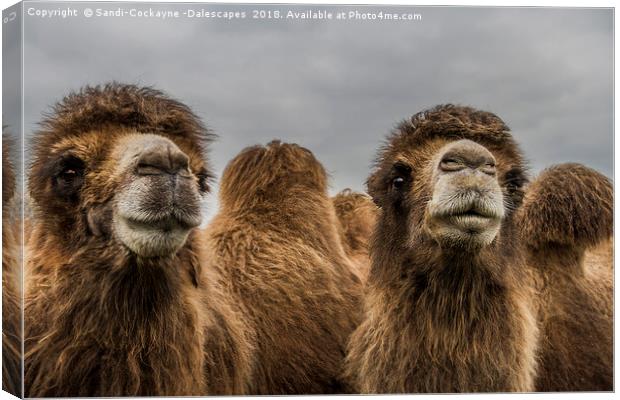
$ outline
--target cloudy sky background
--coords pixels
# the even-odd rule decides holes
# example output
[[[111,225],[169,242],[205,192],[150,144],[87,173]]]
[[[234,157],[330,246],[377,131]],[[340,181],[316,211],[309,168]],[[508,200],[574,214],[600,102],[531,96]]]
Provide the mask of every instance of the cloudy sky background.
[[[25,16],[24,58],[25,96],[25,135],[30,135],[48,107],[70,91],[85,85],[116,81],[155,86],[190,106],[219,136],[211,150],[211,160],[218,178],[227,162],[244,147],[278,138],[303,145],[313,151],[331,174],[331,193],[347,187],[362,191],[375,153],[387,133],[400,120],[437,103],[454,103],[470,105],[496,113],[507,122],[524,151],[534,173],[551,164],[568,161],[582,162],[611,177],[613,172],[613,15],[611,9],[369,7],[357,6],[157,5],[157,9],[245,10],[249,17],[240,21],[204,19],[156,20],[125,18],[83,18],[83,8],[148,8],[148,4],[72,4],[81,16],[69,19],[43,19]],[[422,22],[251,20],[251,9],[305,10],[310,9],[411,12],[421,13]],[[50,8],[63,7],[62,3],[26,3],[25,7]],[[5,112],[5,123],[19,124]]]

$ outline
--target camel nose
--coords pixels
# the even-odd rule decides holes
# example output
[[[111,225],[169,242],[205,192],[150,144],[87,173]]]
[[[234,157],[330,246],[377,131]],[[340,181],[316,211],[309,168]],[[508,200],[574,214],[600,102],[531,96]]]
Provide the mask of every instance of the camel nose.
[[[443,172],[447,173],[461,171],[468,168],[472,170],[478,170],[490,176],[494,176],[496,172],[496,162],[494,157],[488,149],[481,145],[470,140],[460,140],[447,146],[441,156],[438,168]]]
[[[170,174],[180,174],[189,173],[189,157],[184,153],[172,142],[163,138],[149,141],[138,156],[137,169],[138,175],[160,175],[165,173]]]

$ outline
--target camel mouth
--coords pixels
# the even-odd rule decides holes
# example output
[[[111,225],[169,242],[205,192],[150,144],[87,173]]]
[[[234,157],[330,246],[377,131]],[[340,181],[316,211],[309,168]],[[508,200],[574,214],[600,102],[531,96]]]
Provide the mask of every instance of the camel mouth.
[[[470,243],[474,242],[484,245],[489,244],[497,235],[504,215],[503,204],[501,197],[473,192],[464,192],[455,194],[446,193],[432,200],[429,205],[427,225],[432,236],[441,241],[451,243],[466,242]]]
[[[149,231],[147,230],[158,231],[164,233],[172,233],[176,231],[180,231],[189,230],[196,226],[194,223],[180,220],[174,217],[164,218],[157,220],[149,221],[145,221],[138,219],[122,217],[128,226],[135,230],[140,230]]]
[[[200,225],[201,219],[199,215],[187,214],[176,212],[163,215],[152,214],[126,215],[122,213],[115,213],[113,225],[117,236],[124,245],[135,254],[146,258],[167,256],[176,253],[185,243],[192,229]]]
[[[500,220],[503,216],[503,209],[491,199],[481,198],[469,201],[459,201],[458,199],[439,206],[432,207],[431,212],[431,217],[434,218],[466,222],[468,221],[491,220]]]
[[[501,219],[501,214],[491,207],[478,207],[475,205],[471,205],[471,207],[465,210],[454,211],[443,215],[440,217],[456,226],[461,227],[466,230],[475,231],[485,229],[488,224],[494,221]]]
[[[186,210],[177,207],[173,207],[169,210],[136,210],[121,210],[118,215],[129,224],[137,229],[152,230],[157,230],[165,232],[181,229],[189,230],[200,225],[202,221],[202,217],[200,213]]]
[[[185,243],[191,231],[202,223],[201,198],[197,187],[191,179],[173,179],[169,176],[162,175],[152,176],[138,176],[129,174],[127,184],[115,195],[113,210],[113,230],[117,238],[131,251],[141,257],[151,257],[168,256],[176,253]]]
[[[473,212],[471,213],[457,214],[443,218],[449,224],[455,227],[460,229],[466,233],[473,234],[486,230],[491,222],[496,219],[490,217],[479,214]]]

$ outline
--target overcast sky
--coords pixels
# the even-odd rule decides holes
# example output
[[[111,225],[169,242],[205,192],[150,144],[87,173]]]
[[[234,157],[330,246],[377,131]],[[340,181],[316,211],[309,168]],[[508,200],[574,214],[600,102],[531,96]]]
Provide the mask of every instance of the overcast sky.
[[[582,162],[611,177],[613,166],[613,15],[611,9],[364,7],[221,5],[157,5],[155,9],[181,10],[194,9],[247,11],[246,19],[238,21],[203,19],[84,18],[83,8],[148,8],[147,4],[108,3],[72,4],[79,11],[79,17],[42,19],[32,16],[24,18],[25,135],[32,133],[43,112],[64,95],[85,85],[116,81],[155,86],[188,105],[220,136],[211,149],[211,160],[218,178],[227,162],[244,147],[276,138],[300,144],[312,150],[331,175],[332,194],[346,187],[362,190],[377,148],[394,125],[402,119],[438,103],[458,103],[492,111],[504,119],[523,148],[534,173],[551,164],[568,161]],[[422,21],[348,21],[252,20],[251,10],[303,10],[415,12],[422,15]],[[52,9],[63,7],[62,3],[25,3],[25,8]],[[5,111],[5,123],[17,124]]]

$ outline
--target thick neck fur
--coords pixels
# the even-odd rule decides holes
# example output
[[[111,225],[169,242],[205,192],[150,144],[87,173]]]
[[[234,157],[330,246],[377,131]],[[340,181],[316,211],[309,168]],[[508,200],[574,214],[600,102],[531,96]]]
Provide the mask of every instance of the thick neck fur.
[[[94,239],[69,258],[65,258],[55,244],[34,239],[32,245],[35,250],[38,242],[43,246],[31,258],[29,265],[33,281],[26,296],[26,395],[36,397],[51,396],[190,395],[202,394],[202,334],[197,290],[184,267],[195,259],[189,244],[173,257],[144,260],[138,259],[122,247]]]
[[[384,236],[381,232],[394,232],[393,227],[380,226],[374,236],[372,268],[368,282],[370,294],[366,306],[373,313],[382,314],[373,323],[378,330],[385,329],[385,334],[395,336],[391,339],[395,344],[402,340],[403,348],[394,347],[392,355],[377,355],[375,360],[384,360],[386,370],[395,369],[393,376],[370,384],[361,383],[362,391],[375,392],[449,392],[518,391],[532,389],[533,365],[527,361],[535,341],[531,335],[535,322],[527,305],[527,289],[523,289],[526,279],[521,277],[522,259],[512,245],[501,241],[510,228],[506,225],[495,243],[479,252],[443,250],[434,242],[421,236],[414,245],[407,248],[396,235]]]
[[[412,249],[401,248],[398,244],[374,246],[373,251],[374,255],[370,283],[398,296],[404,296],[401,300],[416,310],[416,313],[422,312],[428,316],[424,321],[430,329],[437,330],[444,329],[452,331],[450,341],[456,345],[459,340],[464,347],[474,331],[482,328],[478,322],[488,318],[504,319],[507,303],[511,290],[515,290],[513,276],[520,260],[513,254],[497,254],[496,244],[478,253],[464,249],[443,250],[430,239],[419,239],[424,242],[415,244]],[[463,333],[462,337],[456,337],[454,333]]]

